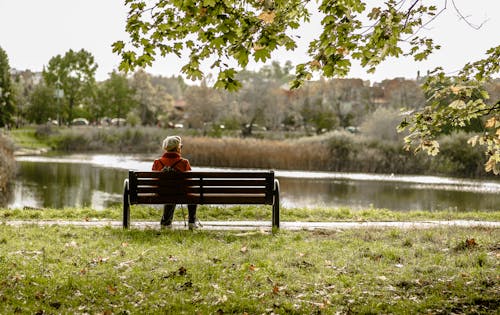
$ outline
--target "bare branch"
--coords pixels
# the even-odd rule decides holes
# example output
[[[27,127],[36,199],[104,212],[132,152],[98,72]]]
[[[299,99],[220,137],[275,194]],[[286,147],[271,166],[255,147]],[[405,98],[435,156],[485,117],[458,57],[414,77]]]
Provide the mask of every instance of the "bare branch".
[[[409,8],[407,12],[405,22],[403,28],[406,28],[408,21],[410,17],[410,14],[412,10],[419,1],[420,0],[415,0],[415,1]]]
[[[469,16],[467,17],[464,16],[456,5],[455,0],[453,0],[451,1],[456,12],[460,19],[464,21],[472,28],[476,30],[479,30],[488,20],[489,19],[484,20],[481,24],[477,25],[471,23],[468,19]]]

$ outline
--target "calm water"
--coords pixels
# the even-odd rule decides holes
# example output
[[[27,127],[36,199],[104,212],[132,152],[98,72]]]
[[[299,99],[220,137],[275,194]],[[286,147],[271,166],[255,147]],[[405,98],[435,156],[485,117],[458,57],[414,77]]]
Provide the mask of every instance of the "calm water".
[[[465,180],[450,178],[426,176],[404,176],[340,173],[286,171],[275,171],[280,181],[281,191],[281,203],[284,208],[295,207],[313,207],[320,206],[339,207],[346,206],[356,209],[373,207],[397,210],[436,210],[451,209],[459,211],[472,211],[478,209],[492,211],[500,211],[500,181]],[[128,175],[128,170],[150,170],[153,157],[135,156],[90,155],[72,155],[60,157],[18,157],[18,176],[11,188],[7,204],[9,208],[35,207],[40,208],[46,207],[89,206],[99,209],[115,204],[121,204],[121,196],[123,188],[123,181]],[[193,167],[194,170],[207,170],[212,168]]]

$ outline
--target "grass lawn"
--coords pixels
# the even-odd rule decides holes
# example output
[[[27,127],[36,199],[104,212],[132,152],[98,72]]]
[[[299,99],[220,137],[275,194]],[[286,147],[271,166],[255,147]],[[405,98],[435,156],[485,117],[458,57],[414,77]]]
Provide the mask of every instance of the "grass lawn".
[[[496,313],[500,306],[500,236],[498,228],[462,228],[452,227],[421,230],[369,229],[334,231],[282,231],[272,234],[256,231],[247,232],[167,230],[125,230],[113,228],[86,228],[66,226],[50,226],[25,225],[18,227],[2,225],[0,231],[0,314],[282,314],[332,314],[363,313],[429,314]]]

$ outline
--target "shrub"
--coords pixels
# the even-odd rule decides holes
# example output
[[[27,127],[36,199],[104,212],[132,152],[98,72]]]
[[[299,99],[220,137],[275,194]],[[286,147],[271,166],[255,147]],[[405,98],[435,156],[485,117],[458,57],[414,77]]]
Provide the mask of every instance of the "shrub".
[[[442,137],[440,141],[440,152],[431,162],[431,169],[436,173],[457,176],[477,177],[487,175],[484,169],[486,158],[480,147],[472,147],[466,143],[471,136],[472,135],[461,132]]]
[[[6,202],[7,196],[7,187],[9,183],[13,178],[15,174],[15,162],[13,153],[14,149],[13,143],[6,137],[0,134],[0,205],[2,205]]]

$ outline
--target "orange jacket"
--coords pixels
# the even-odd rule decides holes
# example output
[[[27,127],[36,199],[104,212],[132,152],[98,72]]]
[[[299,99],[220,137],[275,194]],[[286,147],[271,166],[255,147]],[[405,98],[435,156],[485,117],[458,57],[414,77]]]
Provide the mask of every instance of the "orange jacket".
[[[154,162],[152,168],[153,171],[160,171],[166,166],[171,166],[175,163],[180,160],[174,167],[177,170],[183,172],[190,171],[191,167],[189,161],[186,159],[182,158],[180,154],[176,152],[165,152],[161,158],[154,160]]]

